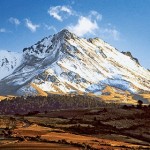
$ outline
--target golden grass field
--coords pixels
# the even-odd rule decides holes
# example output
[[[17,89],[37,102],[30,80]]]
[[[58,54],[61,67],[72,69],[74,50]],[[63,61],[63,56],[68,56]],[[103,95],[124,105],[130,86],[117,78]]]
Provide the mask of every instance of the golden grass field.
[[[41,113],[34,115],[23,115],[12,116],[6,115],[0,116],[0,136],[2,140],[0,140],[0,149],[11,149],[15,150],[28,149],[52,149],[57,150],[61,149],[68,150],[84,149],[97,150],[101,149],[108,150],[135,150],[150,149],[150,116],[149,114],[150,110],[148,107],[143,109],[131,108],[127,109],[119,108],[115,108],[103,108],[72,110],[66,110],[50,111],[46,113]]]

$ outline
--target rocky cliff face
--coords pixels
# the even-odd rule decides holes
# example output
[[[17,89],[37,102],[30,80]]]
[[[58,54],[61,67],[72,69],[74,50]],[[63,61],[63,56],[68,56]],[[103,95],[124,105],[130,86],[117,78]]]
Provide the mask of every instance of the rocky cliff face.
[[[107,43],[98,38],[90,39],[86,39],[80,38],[66,30],[62,30],[62,31],[52,36],[47,37],[38,42],[30,47],[23,50],[23,60],[12,73],[8,76],[0,80],[0,95],[11,95],[9,94],[18,95],[35,95],[42,91],[48,93],[61,93],[65,94],[70,93],[92,93],[96,95],[100,95],[102,90],[108,85],[122,90],[126,90],[133,93],[137,93],[143,91],[150,91],[150,72],[142,67],[129,53],[121,53]]]

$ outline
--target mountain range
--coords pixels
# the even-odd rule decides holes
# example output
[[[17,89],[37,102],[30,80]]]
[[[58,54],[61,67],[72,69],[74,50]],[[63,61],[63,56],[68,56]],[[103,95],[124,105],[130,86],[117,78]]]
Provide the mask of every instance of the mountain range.
[[[149,94],[150,92],[150,72],[146,69],[141,66],[138,59],[134,58],[130,52],[121,52],[106,42],[98,38],[91,38],[87,39],[79,37],[65,29],[56,34],[44,38],[40,41],[30,47],[24,48],[22,53],[4,51],[0,51],[0,95],[2,96],[15,95],[13,96],[30,95],[43,95],[45,96],[52,93],[61,94],[89,94],[97,96],[102,96],[111,95],[113,90],[113,93],[118,93],[124,95],[132,94],[136,95]]]

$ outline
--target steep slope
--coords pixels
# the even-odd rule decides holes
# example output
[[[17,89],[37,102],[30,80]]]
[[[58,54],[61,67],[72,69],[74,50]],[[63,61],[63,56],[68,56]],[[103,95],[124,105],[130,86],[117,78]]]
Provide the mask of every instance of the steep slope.
[[[65,94],[70,93],[92,93],[96,95],[100,95],[102,90],[108,85],[115,88],[131,92],[132,93],[136,93],[145,91],[150,92],[150,72],[142,67],[134,60],[130,56],[126,56],[125,54],[121,53],[107,43],[97,38],[91,39],[85,40],[87,39],[80,38],[66,30],[62,30],[62,31],[52,36],[43,39],[34,45],[30,47],[23,50],[23,56],[24,60],[20,66],[10,75],[0,81],[0,95],[6,95],[10,94],[19,95],[37,95],[39,90],[49,93],[61,93]]]
[[[21,63],[22,58],[22,54],[14,52],[12,52],[1,50],[0,53],[0,80],[5,77],[11,74]]]

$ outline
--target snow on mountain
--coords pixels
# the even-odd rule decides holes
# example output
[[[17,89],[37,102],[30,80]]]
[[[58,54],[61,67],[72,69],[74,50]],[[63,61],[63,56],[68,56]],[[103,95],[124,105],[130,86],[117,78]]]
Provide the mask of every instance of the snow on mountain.
[[[21,95],[27,94],[33,95],[38,93],[35,87],[42,91],[49,93],[92,93],[97,95],[101,94],[101,91],[108,85],[122,90],[126,90],[133,93],[136,93],[144,91],[150,91],[150,72],[142,67],[132,57],[120,52],[119,51],[102,40],[97,38],[92,39],[88,39],[80,38],[66,30],[62,30],[62,31],[52,36],[47,37],[38,42],[32,46],[23,50],[23,62],[16,68],[12,74],[5,78],[0,81],[0,95],[6,95],[10,94]]]
[[[3,50],[0,50],[0,80],[5,77],[11,74],[21,63],[22,58],[22,54],[15,52],[11,52]]]

